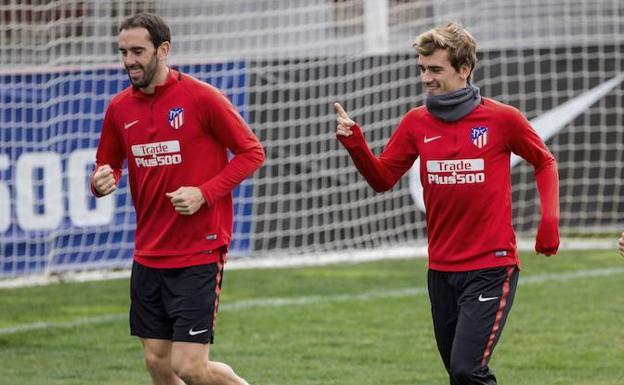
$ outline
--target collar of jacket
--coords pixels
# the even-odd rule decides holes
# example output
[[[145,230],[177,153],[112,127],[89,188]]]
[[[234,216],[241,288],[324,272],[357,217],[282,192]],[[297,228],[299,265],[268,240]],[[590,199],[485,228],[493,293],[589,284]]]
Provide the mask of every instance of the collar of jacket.
[[[167,89],[181,79],[181,73],[169,67],[169,71],[165,83],[155,87],[154,93],[150,94],[147,94],[132,86],[132,95],[139,98],[144,99],[151,99],[163,93]]]

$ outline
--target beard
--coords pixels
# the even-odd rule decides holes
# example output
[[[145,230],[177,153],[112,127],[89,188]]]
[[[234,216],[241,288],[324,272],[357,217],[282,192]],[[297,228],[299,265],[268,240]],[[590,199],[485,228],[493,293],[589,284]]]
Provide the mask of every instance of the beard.
[[[132,83],[133,87],[139,89],[148,87],[150,85],[156,74],[158,66],[158,59],[156,54],[154,54],[151,60],[144,66],[138,63],[131,66],[125,66],[130,82]],[[140,69],[143,73],[142,77],[134,78],[130,73],[131,70],[135,70]]]

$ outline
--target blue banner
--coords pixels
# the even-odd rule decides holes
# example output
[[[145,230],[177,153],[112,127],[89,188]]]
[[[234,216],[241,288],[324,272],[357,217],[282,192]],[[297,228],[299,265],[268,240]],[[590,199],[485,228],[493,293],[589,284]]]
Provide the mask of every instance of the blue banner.
[[[107,267],[128,267],[132,258],[135,217],[126,177],[122,178],[118,191],[110,197],[97,200],[87,191],[104,112],[111,97],[130,85],[123,69],[96,69],[92,70],[26,74],[1,74],[0,103],[3,107],[0,116],[0,276],[16,276],[21,274]],[[176,69],[205,81],[223,90],[247,121],[246,62],[182,65]],[[250,246],[251,202],[251,184],[245,182],[234,192],[235,212],[234,231],[231,252],[235,254],[248,254]]]

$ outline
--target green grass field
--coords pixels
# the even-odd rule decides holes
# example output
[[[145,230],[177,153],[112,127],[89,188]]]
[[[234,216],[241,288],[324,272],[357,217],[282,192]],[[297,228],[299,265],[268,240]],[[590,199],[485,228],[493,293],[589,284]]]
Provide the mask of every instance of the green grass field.
[[[426,287],[426,261],[421,259],[301,268],[226,271],[215,345],[211,346],[211,358],[228,363],[253,385],[385,385],[448,384],[433,338]],[[528,254],[522,256],[523,268],[514,306],[491,364],[502,385],[624,385],[624,259],[614,251],[561,252],[551,259]],[[0,385],[150,385],[149,377],[143,366],[139,341],[129,336],[127,322],[128,280],[59,284],[42,287],[0,290]]]

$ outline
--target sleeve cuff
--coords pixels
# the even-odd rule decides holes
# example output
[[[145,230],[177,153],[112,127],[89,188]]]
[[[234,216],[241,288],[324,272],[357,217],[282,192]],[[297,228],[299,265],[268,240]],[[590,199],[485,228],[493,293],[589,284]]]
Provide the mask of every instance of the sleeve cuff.
[[[356,147],[360,145],[364,142],[364,137],[361,128],[358,124],[351,127],[352,135],[349,136],[337,135],[337,139],[341,142],[343,146],[347,148],[351,148]]]
[[[206,203],[205,203],[207,207],[211,207],[214,203],[214,201],[212,198],[212,196],[208,190],[208,188],[207,183],[205,183],[201,185],[200,184],[199,188],[203,196]]]

